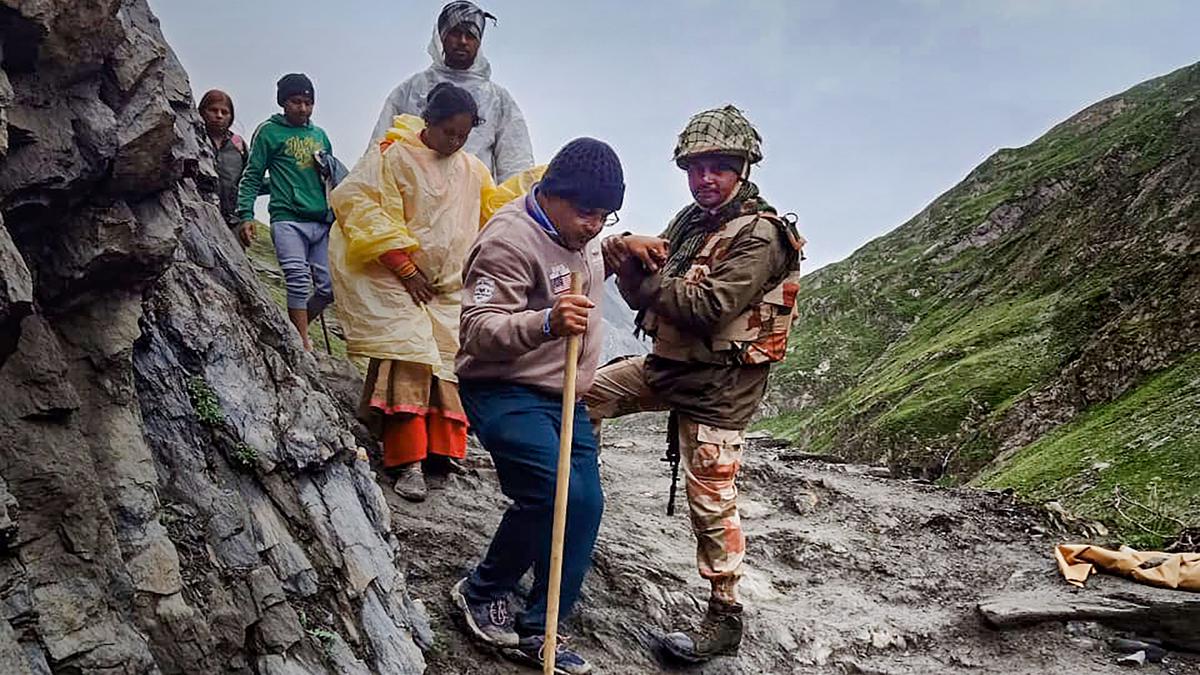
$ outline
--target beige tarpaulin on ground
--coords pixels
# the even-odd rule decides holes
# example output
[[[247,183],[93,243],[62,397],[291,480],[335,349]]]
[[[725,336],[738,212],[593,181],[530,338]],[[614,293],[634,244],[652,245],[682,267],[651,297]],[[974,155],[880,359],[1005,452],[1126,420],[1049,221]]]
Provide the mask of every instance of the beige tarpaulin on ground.
[[[1097,568],[1101,571],[1130,578],[1141,583],[1167,588],[1200,592],[1200,553],[1183,553],[1143,552],[1124,546],[1117,551],[1088,545],[1059,544],[1055,550],[1055,556],[1061,573],[1068,582],[1082,588],[1086,580]]]

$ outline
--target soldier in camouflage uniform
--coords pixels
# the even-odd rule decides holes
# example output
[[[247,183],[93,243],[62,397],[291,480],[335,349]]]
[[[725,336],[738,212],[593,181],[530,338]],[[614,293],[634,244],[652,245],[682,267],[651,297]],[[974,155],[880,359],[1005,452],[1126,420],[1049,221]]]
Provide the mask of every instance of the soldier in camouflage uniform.
[[[779,216],[749,179],[750,166],[762,159],[759,134],[739,110],[731,106],[696,114],[680,135],[673,159],[687,174],[694,201],[677,214],[661,238],[614,234],[603,243],[608,268],[618,270],[621,295],[638,312],[637,325],[655,341],[652,355],[615,362],[601,369],[586,400],[594,421],[646,410],[670,410],[683,466],[690,517],[696,537],[699,573],[712,583],[708,611],[699,628],[666,635],[664,646],[679,658],[695,662],[737,653],[743,630],[743,618],[737,590],[745,553],[745,540],[738,515],[736,477],[742,460],[744,431],[764,395],[770,364],[784,358],[798,283],[802,241],[792,222]]]

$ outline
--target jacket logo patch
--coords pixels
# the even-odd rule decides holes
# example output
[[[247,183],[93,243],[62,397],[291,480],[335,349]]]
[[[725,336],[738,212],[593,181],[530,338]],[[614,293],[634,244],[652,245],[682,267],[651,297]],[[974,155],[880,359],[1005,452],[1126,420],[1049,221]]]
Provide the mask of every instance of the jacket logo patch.
[[[484,304],[491,300],[495,291],[495,281],[490,278],[482,277],[477,280],[473,290],[473,299],[476,304]]]
[[[551,293],[557,295],[569,292],[571,288],[571,271],[565,264],[556,264],[551,267],[548,274]]]

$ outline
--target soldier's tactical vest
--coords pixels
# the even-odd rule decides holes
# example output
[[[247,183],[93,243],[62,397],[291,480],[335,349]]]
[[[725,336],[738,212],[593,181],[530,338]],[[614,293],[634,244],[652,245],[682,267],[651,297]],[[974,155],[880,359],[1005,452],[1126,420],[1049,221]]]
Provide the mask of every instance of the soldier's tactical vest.
[[[777,362],[785,359],[788,339],[794,317],[795,298],[799,289],[800,264],[805,241],[788,221],[771,213],[761,213],[734,218],[710,234],[684,277],[686,283],[698,284],[724,259],[737,235],[760,218],[769,220],[777,226],[783,239],[796,249],[796,254],[791,267],[782,281],[767,291],[759,301],[752,304],[738,316],[720,327],[710,336],[693,335],[682,331],[652,311],[648,311],[642,321],[646,332],[654,337],[654,353],[664,358],[680,361],[697,361],[709,363],[751,365]]]

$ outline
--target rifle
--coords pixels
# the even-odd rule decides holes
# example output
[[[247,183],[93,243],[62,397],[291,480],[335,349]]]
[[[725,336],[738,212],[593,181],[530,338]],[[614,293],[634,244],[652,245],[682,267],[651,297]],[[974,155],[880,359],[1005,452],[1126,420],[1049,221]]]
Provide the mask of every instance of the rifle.
[[[668,462],[671,467],[671,480],[667,510],[667,516],[674,516],[679,466],[681,455],[679,440],[678,417],[675,411],[669,413],[667,430],[668,440],[666,453],[661,461]]]

